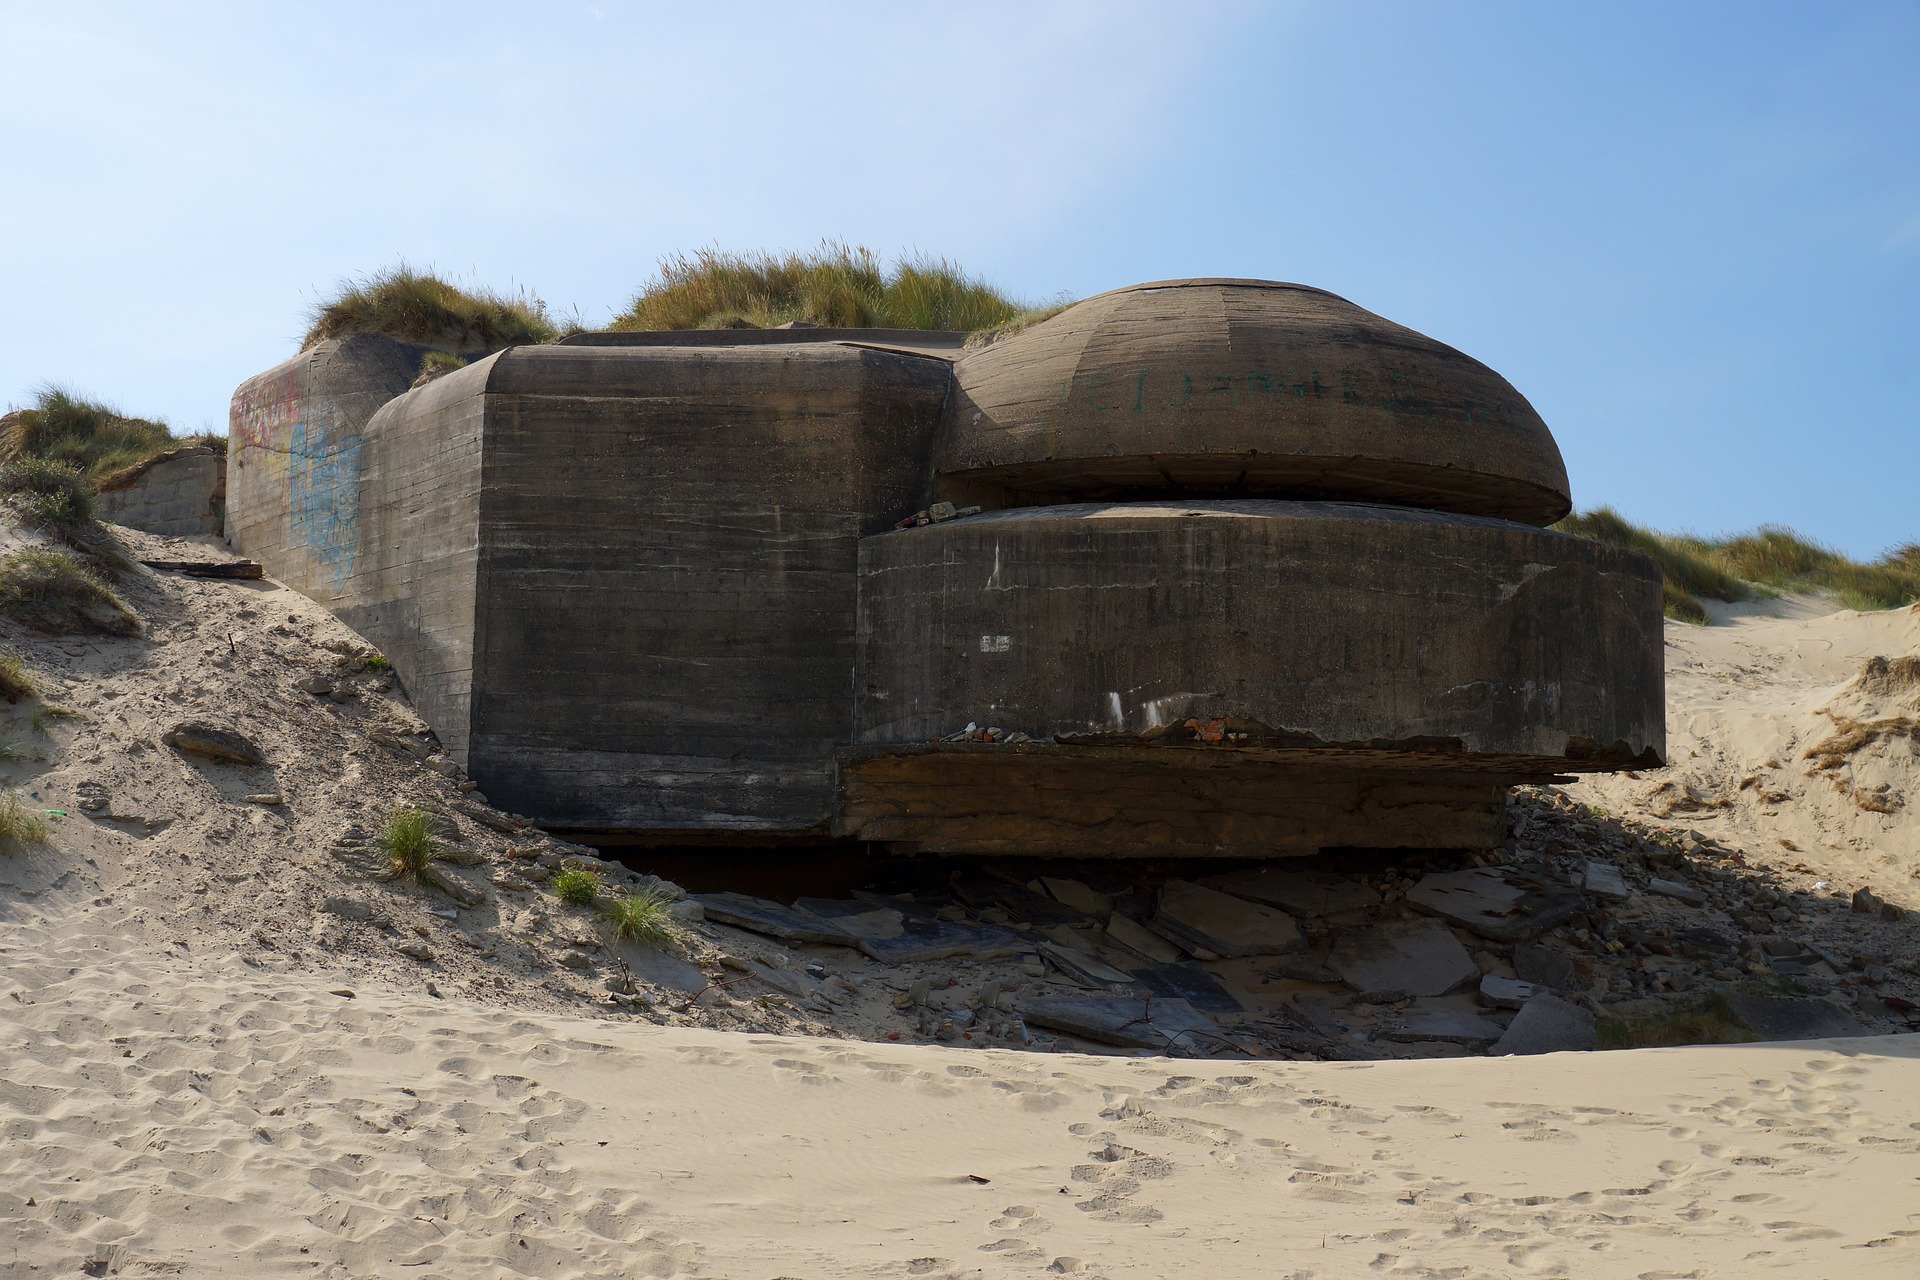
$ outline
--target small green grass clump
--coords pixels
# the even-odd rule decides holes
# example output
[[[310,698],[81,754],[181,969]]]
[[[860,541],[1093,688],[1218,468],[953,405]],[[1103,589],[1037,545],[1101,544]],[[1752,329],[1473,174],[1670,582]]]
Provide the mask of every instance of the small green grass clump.
[[[465,358],[449,352],[435,350],[427,352],[423,357],[415,386],[425,382],[464,367],[469,363]]]
[[[616,330],[673,330],[727,328],[771,328],[792,322],[831,327],[872,327],[956,331],[987,330],[1010,322],[1027,308],[943,258],[920,256],[903,259],[888,273],[871,249],[828,241],[810,253],[729,253],[711,249],[664,258],[657,273],[609,328]]]
[[[105,582],[77,556],[63,549],[28,548],[0,556],[0,612],[22,623],[52,634],[137,634],[139,619]]]
[[[355,666],[361,670],[379,673],[389,672],[393,670],[393,664],[385,655],[378,652],[367,652],[355,660]]]
[[[1690,1045],[1748,1043],[1758,1038],[1739,1018],[1725,995],[1716,992],[1702,999],[1685,1002],[1659,1014],[1630,1017],[1601,1016],[1596,1023],[1597,1044],[1600,1049],[1667,1047]]]
[[[675,921],[669,910],[669,900],[656,890],[636,890],[618,893],[609,901],[606,911],[610,929],[616,941],[660,948],[672,941],[675,935]]]
[[[100,402],[88,400],[64,388],[48,385],[36,391],[32,405],[0,417],[0,461],[13,462],[33,458],[66,464],[93,480],[121,471],[181,444],[163,422],[127,416]]]
[[[1604,507],[1558,521],[1554,529],[1645,554],[1661,567],[1666,615],[1701,625],[1709,620],[1701,599],[1736,602],[1780,591],[1832,591],[1849,608],[1868,610],[1895,608],[1920,601],[1920,546],[1903,546],[1865,565],[1779,526],[1764,526],[1751,534],[1711,537],[1665,534],[1636,525]]]
[[[377,844],[385,859],[385,877],[429,886],[438,884],[430,865],[443,851],[434,833],[431,815],[417,807],[403,805],[392,810],[387,816],[377,837]]]
[[[0,465],[0,495],[32,525],[70,537],[91,531],[96,526],[94,484],[72,464],[40,457],[24,456]]]
[[[10,789],[0,793],[0,851],[10,854],[27,847],[46,844],[50,838],[50,828],[46,817],[31,807],[17,791]]]
[[[11,704],[16,704],[23,698],[38,697],[42,691],[40,681],[31,670],[23,656],[9,648],[0,645],[0,697]]]
[[[552,884],[555,895],[563,902],[573,906],[584,907],[592,906],[598,899],[602,888],[599,877],[591,871],[575,868],[561,870],[553,877]]]
[[[403,262],[342,284],[333,298],[312,309],[310,328],[302,344],[304,350],[326,340],[361,333],[379,334],[404,341],[462,351],[499,350],[511,345],[551,342],[559,333],[542,300],[524,291],[509,296],[484,289],[463,289],[429,272],[417,271]]]

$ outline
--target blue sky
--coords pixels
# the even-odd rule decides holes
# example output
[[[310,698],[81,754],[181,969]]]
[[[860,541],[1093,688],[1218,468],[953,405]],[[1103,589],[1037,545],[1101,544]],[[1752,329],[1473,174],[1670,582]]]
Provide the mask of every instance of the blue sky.
[[[1920,3],[1481,3],[805,5],[150,5],[0,4],[0,402],[19,404],[48,379],[186,429],[223,428],[231,388],[294,351],[306,308],[342,277],[404,258],[483,285],[531,287],[557,309],[602,322],[676,249],[805,247],[838,236],[882,251],[931,250],[1033,300],[1195,274],[1315,283],[1463,349],[1508,375],[1556,431],[1582,508],[1606,502],[1659,527],[1721,531],[1780,521],[1862,556],[1920,537]]]

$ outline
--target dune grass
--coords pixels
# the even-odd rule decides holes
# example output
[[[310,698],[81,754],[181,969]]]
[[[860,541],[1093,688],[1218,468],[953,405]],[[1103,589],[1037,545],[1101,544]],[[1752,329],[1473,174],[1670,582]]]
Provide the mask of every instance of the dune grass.
[[[95,488],[86,476],[71,464],[42,457],[25,456],[0,464],[0,495],[30,523],[40,528],[69,537],[85,534],[95,526]]]
[[[127,416],[100,402],[88,400],[67,389],[47,384],[36,391],[31,405],[0,417],[0,462],[18,462],[32,458],[64,464],[96,481],[186,442],[175,438],[164,422]]]
[[[555,895],[563,902],[573,906],[586,907],[591,906],[598,900],[602,886],[599,877],[593,872],[578,868],[562,870],[553,876],[552,885]]]
[[[0,613],[39,630],[55,634],[136,634],[139,628],[138,618],[104,581],[78,557],[64,549],[28,548],[0,556]]]
[[[1711,537],[1662,533],[1632,523],[1611,509],[1603,507],[1561,520],[1554,529],[1646,554],[1661,567],[1667,616],[1701,625],[1708,620],[1701,599],[1734,602],[1784,591],[1831,591],[1849,608],[1868,610],[1894,608],[1920,601],[1920,545],[1908,544],[1864,565],[1781,526],[1767,525],[1752,533]]]
[[[419,807],[402,805],[391,810],[386,817],[376,838],[377,846],[383,855],[385,878],[430,886],[437,884],[430,865],[443,851],[433,833],[431,816]]]
[[[673,330],[739,327],[770,328],[793,322],[820,326],[972,331],[1004,326],[1029,308],[943,258],[921,255],[903,259],[888,272],[870,249],[830,241],[808,253],[730,253],[711,248],[663,259],[658,272],[610,327],[615,330]]]
[[[1728,1044],[1752,1042],[1758,1038],[1739,1019],[1725,995],[1716,992],[1699,999],[1681,1002],[1661,1013],[1628,1017],[1602,1014],[1596,1025],[1598,1047],[1604,1050],[1711,1044]]]
[[[10,789],[0,792],[0,853],[11,854],[30,846],[46,844],[50,838],[50,826],[45,816],[35,809],[15,790]]]
[[[609,927],[616,941],[655,947],[662,947],[673,940],[675,922],[669,911],[669,900],[658,891],[638,890],[615,894],[607,904],[606,911]]]
[[[518,344],[550,342],[560,333],[542,300],[525,290],[509,295],[482,288],[467,289],[403,263],[340,283],[335,296],[311,309],[309,329],[302,343],[303,350],[326,340],[358,333],[373,333],[420,344],[462,351],[492,351]]]
[[[16,704],[24,698],[38,697],[42,691],[42,686],[22,655],[9,648],[0,647],[0,698],[11,704]]]

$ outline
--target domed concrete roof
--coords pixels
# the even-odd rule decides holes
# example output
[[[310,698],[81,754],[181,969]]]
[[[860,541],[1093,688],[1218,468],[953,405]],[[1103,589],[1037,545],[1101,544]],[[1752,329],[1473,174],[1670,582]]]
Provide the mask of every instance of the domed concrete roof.
[[[1547,525],[1572,507],[1564,465],[1550,431],[1525,398],[1494,370],[1443,344],[1312,286],[1253,280],[1196,279],[1134,286],[1093,297],[1038,325],[960,358],[935,466],[939,474],[1036,493],[1105,497],[1168,491],[1380,501]]]

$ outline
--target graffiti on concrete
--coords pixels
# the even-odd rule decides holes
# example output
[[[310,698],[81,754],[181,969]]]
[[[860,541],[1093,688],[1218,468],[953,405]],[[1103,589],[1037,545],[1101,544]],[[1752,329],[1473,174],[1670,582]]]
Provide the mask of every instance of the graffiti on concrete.
[[[286,495],[288,544],[305,552],[325,585],[337,591],[351,574],[358,547],[359,477],[363,439],[358,433],[335,438],[330,404],[302,401],[297,372],[289,372],[244,386],[233,400],[229,434],[241,463],[259,468],[261,474],[251,482],[282,490]]]
[[[350,575],[358,547],[359,470],[363,437],[356,433],[339,440],[327,440],[325,431],[315,431],[303,420],[292,427],[288,459],[289,525],[293,541],[307,550],[321,568],[328,584],[337,590]]]

